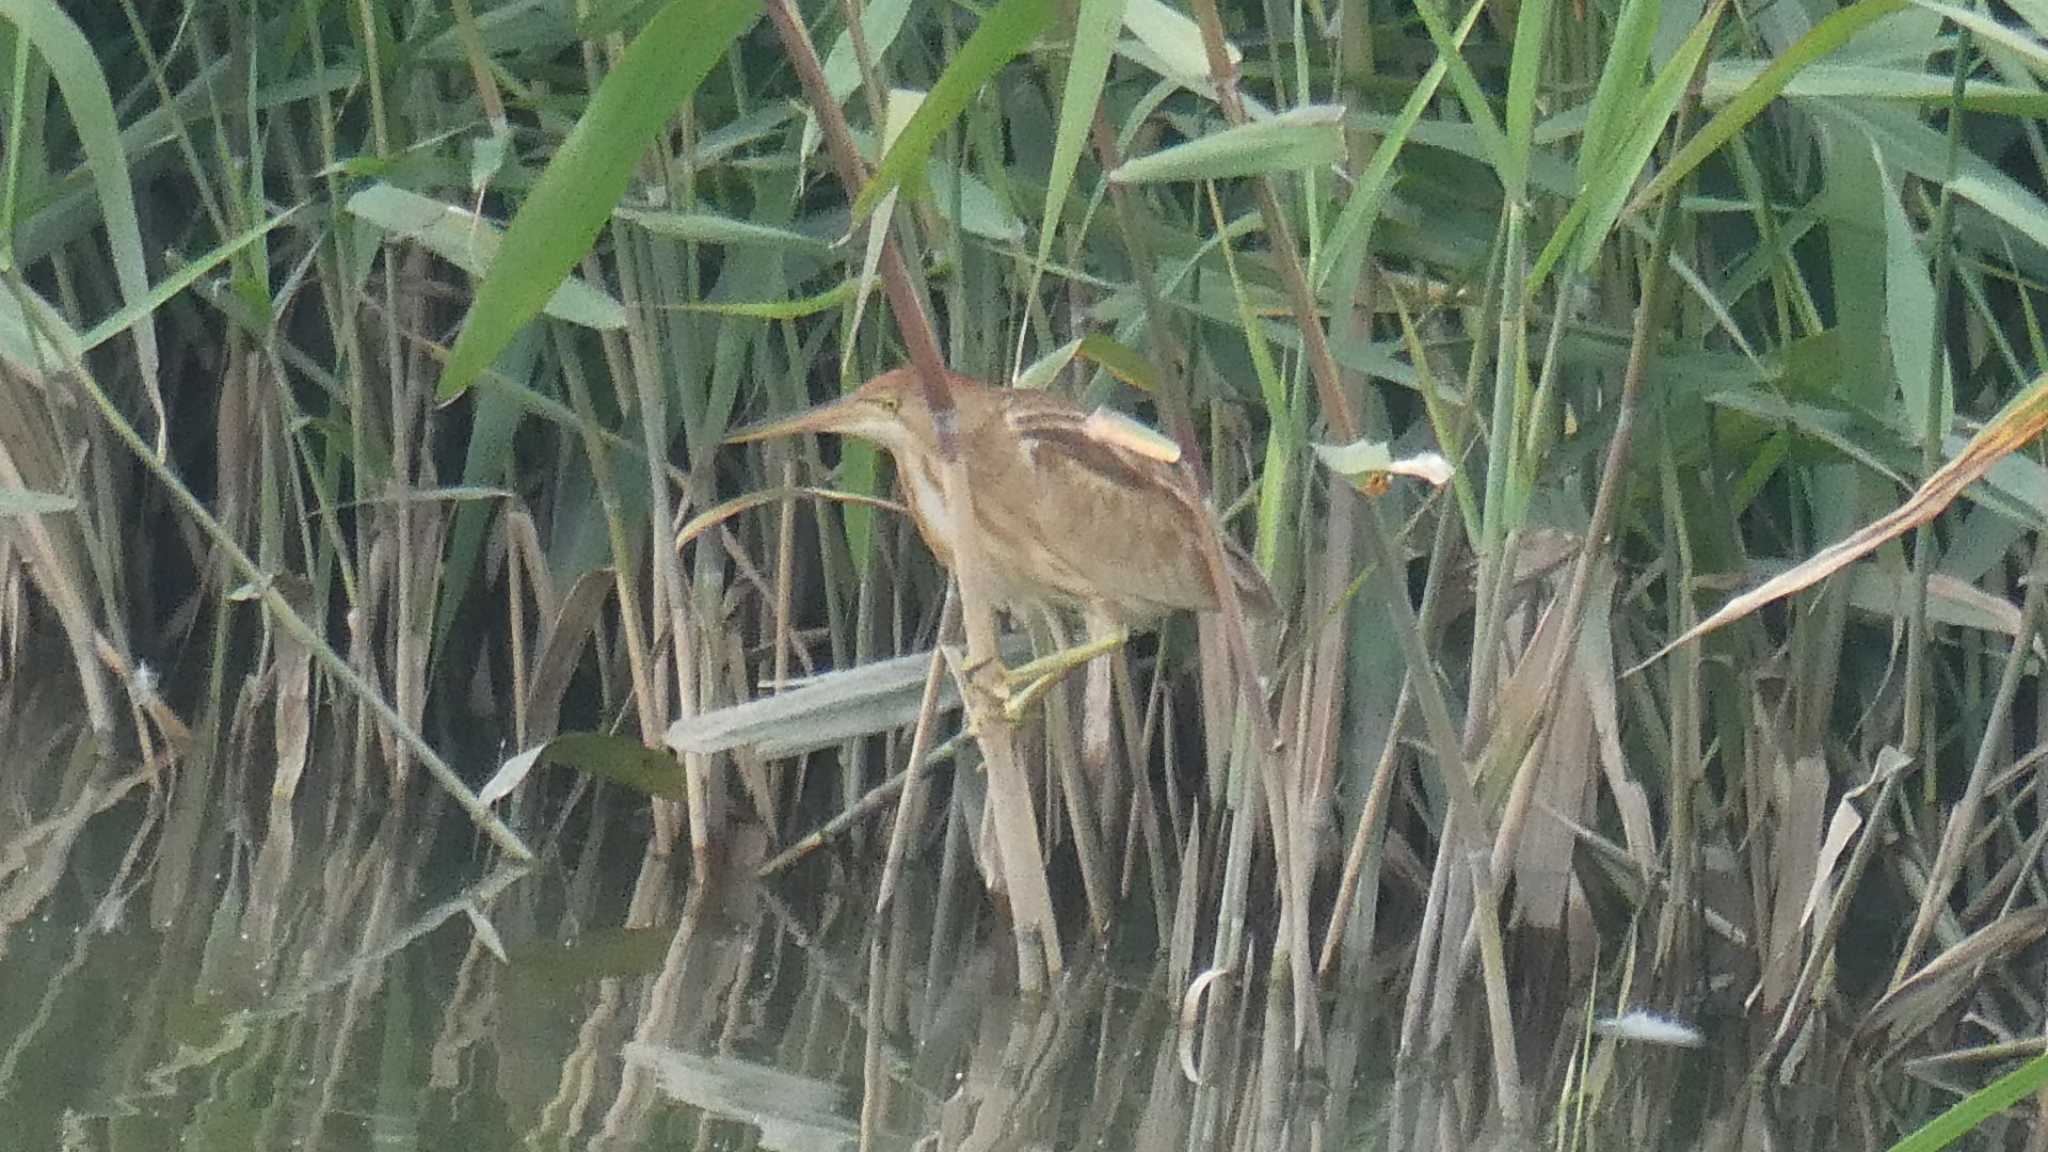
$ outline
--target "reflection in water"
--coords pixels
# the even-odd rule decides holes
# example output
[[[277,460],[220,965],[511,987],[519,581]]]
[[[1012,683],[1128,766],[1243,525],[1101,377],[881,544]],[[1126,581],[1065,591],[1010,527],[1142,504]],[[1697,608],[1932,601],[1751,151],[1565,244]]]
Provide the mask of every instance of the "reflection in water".
[[[1321,1086],[1263,1083],[1275,1062],[1256,1039],[1262,1017],[1286,1022],[1285,994],[1230,997],[1230,1011],[1176,1043],[1182,1006],[1162,964],[1132,967],[1122,955],[1150,956],[1150,940],[1081,957],[1042,1002],[1016,999],[1012,938],[949,867],[920,863],[885,912],[825,860],[769,884],[751,878],[771,847],[763,836],[736,830],[724,845],[725,880],[690,891],[674,858],[642,854],[645,804],[558,775],[550,807],[518,813],[542,860],[530,869],[496,866],[467,823],[425,794],[369,818],[347,766],[311,765],[295,798],[274,799],[259,757],[180,763],[175,774],[99,756],[75,729],[14,718],[0,735],[8,754],[48,768],[9,776],[16,791],[0,804],[0,1126],[11,1148],[763,1148],[809,1150],[859,1146],[912,1149],[1165,1148],[1299,1146],[1342,1103]],[[945,834],[927,852],[958,864],[972,837]],[[1198,1091],[1180,1065],[1197,1057],[1208,1071]]]
[[[746,1121],[757,1127],[761,1146],[779,1152],[832,1152],[858,1144],[858,1126],[842,1118],[846,1111],[843,1090],[830,1082],[784,1072],[778,1068],[728,1056],[701,1057],[679,1050],[635,1041],[623,1050],[628,1075],[652,1074],[661,1092],[676,1103],[698,1109],[706,1114]]]

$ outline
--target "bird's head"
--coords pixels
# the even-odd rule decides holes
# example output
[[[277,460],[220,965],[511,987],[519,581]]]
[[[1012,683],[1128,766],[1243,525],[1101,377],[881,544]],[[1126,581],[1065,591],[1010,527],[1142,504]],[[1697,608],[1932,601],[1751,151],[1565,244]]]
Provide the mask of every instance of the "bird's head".
[[[827,433],[858,436],[897,454],[937,452],[937,430],[915,369],[903,367],[880,374],[844,396],[786,418],[743,427],[727,437],[726,443],[740,443],[805,433]]]

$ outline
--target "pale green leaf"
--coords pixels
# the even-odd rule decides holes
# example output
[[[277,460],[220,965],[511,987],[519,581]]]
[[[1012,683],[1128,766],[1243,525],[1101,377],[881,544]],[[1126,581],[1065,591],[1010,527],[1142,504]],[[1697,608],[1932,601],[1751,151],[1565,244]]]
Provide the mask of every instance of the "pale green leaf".
[[[832,247],[824,240],[785,228],[773,227],[735,219],[709,211],[673,212],[634,208],[620,208],[614,213],[618,218],[628,220],[657,234],[688,242],[717,245],[786,248],[823,254]]]
[[[482,276],[491,268],[505,235],[496,225],[461,208],[380,182],[350,196],[345,210],[391,235],[414,242],[472,274]],[[625,309],[616,299],[572,275],[559,282],[543,309],[558,319],[601,330],[618,330],[625,325]]]
[[[1111,181],[1128,184],[1221,179],[1321,167],[1344,160],[1343,108],[1329,105],[1303,105],[1267,119],[1236,126],[1126,161],[1110,174]]]

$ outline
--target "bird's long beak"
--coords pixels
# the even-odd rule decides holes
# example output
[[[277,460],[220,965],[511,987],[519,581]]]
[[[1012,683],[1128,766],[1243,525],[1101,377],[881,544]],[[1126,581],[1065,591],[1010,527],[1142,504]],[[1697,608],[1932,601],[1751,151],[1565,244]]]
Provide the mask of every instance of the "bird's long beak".
[[[856,413],[851,395],[816,406],[788,417],[745,426],[729,433],[724,442],[730,444],[743,443],[807,433],[830,433],[843,431],[852,421]]]

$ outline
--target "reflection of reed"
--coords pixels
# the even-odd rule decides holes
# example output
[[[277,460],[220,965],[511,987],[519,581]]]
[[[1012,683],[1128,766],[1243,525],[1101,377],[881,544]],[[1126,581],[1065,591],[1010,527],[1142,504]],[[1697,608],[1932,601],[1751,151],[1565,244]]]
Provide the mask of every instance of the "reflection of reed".
[[[827,1152],[852,1146],[858,1140],[857,1128],[842,1116],[844,1092],[837,1086],[770,1066],[728,1057],[701,1057],[679,1050],[636,1041],[626,1045],[622,1053],[629,1074],[638,1069],[651,1071],[660,1090],[671,1099],[702,1111],[742,1121],[757,1128],[762,1146],[780,1152]]]
[[[319,836],[276,821],[261,839],[220,823],[200,846],[208,854],[234,844],[246,865],[202,886],[208,907],[183,919],[137,1013],[171,1020],[200,986],[215,1014],[156,1032],[140,1027],[108,1070],[119,1110],[151,1114],[190,1104],[179,1139],[195,1143],[253,1131],[260,1146],[343,1147],[372,1136],[430,1146],[479,1110],[530,1150],[639,1150],[674,1139],[709,1147],[743,1130],[764,1147],[815,1148],[867,1147],[951,1149],[1094,1148],[1300,1148],[1344,1134],[1324,1124],[1318,1083],[1295,1072],[1287,965],[1272,979],[1214,981],[1199,1035],[1201,1085],[1189,1086],[1177,1066],[1169,962],[1126,977],[1104,959],[1084,961],[1038,1001],[1014,997],[1014,948],[980,924],[966,841],[981,805],[957,780],[926,824],[942,867],[905,867],[880,919],[874,896],[855,887],[765,888],[752,879],[766,840],[733,836],[724,882],[692,889],[672,923],[658,921],[671,883],[667,857],[641,854],[640,889],[607,897],[588,848],[617,809],[589,805],[590,830],[571,837],[566,820],[543,838],[540,871],[507,866],[416,914],[408,908],[432,874],[436,835],[453,824],[433,806],[343,821]],[[54,1031],[95,934],[84,934],[51,987],[42,1025],[17,1038],[7,1071]],[[161,841],[147,821],[134,835],[96,916],[111,923]],[[1191,812],[1182,890],[1222,870],[1224,854],[1202,847],[1218,821]],[[1200,938],[1198,902],[1176,899],[1169,961],[1187,965]],[[1358,1046],[1344,1031],[1367,1017],[1362,1007],[1333,1014],[1333,1040]],[[610,931],[590,926],[645,913],[645,926]],[[309,772],[306,778],[346,795],[346,778]]]
[[[476,883],[417,912],[422,889],[440,882],[452,838],[472,834],[437,802],[378,810],[314,756],[293,804],[267,795],[262,748],[277,741],[249,712],[231,730],[208,792],[265,820],[201,819],[183,843],[171,831],[188,801],[80,747],[41,738],[30,752],[51,765],[0,806],[0,960],[19,962],[35,914],[74,913],[81,928],[49,961],[34,1002],[24,997],[0,1062],[0,1106],[13,1106],[38,1086],[38,1061],[100,1016],[121,1016],[121,1042],[89,1056],[104,1098],[66,1099],[74,1132],[179,1114],[165,1138],[193,1145],[347,1147],[372,1138],[432,1147],[481,1118],[530,1151],[634,1152],[671,1143],[803,1148],[1250,1150],[1337,1148],[1393,1130],[1410,1146],[1463,1146],[1504,1133],[1468,1104],[1484,1034],[1415,983],[1459,985],[1460,942],[1440,934],[1457,869],[1442,869],[1419,916],[1402,904],[1426,871],[1390,815],[1396,780],[1368,795],[1382,834],[1354,846],[1340,940],[1321,940],[1324,986],[1348,991],[1321,1004],[1323,1048],[1298,1047],[1295,958],[1269,943],[1270,910],[1253,895],[1267,879],[1256,827],[1198,793],[1161,823],[1179,833],[1164,952],[1136,971],[1102,957],[1083,958],[1041,998],[1018,997],[1008,934],[990,931],[970,848],[984,808],[971,746],[948,776],[905,777],[890,834],[893,890],[831,871],[846,857],[829,842],[766,881],[767,831],[742,824],[727,834],[717,882],[684,888],[676,857],[620,833],[637,807],[591,781],[519,797],[518,826],[539,827],[540,866],[492,868]],[[2030,945],[2044,918],[2021,913],[1959,943],[1929,970],[1954,977],[1914,984],[1873,1019],[1894,1029],[1965,1004],[1978,966]],[[1551,1053],[1595,1097],[1645,1082],[1614,1035]],[[187,904],[160,929],[127,909],[180,863],[193,869],[175,888]],[[1388,926],[1449,943],[1420,977]],[[1317,793],[1292,761],[1280,795],[1306,823]],[[140,970],[111,1008],[95,963]],[[1387,1015],[1404,980],[1412,993],[1400,1033]],[[1239,804],[1274,802],[1253,774]],[[1542,811],[1570,809],[1571,795],[1544,794]],[[1137,915],[1118,927],[1142,936],[1151,917]],[[1125,853],[1144,843],[1126,822]],[[908,762],[916,740],[889,749]]]
[[[21,881],[0,897],[0,959],[5,959],[8,934],[43,900],[61,877],[87,818],[121,799],[148,780],[148,771],[96,786],[111,765],[104,757],[71,756],[66,775],[83,774],[89,779],[68,779],[64,791],[75,792],[76,800],[64,813],[31,827],[17,839],[11,839],[5,873],[21,869]],[[44,984],[33,1013],[20,1025],[0,1056],[0,1100],[9,1096],[23,1055],[40,1039],[54,1018],[60,997],[73,991],[73,981],[86,964],[92,944],[119,926],[133,894],[133,878],[159,816],[153,805],[131,838],[115,872],[74,936],[70,954]]]
[[[133,790],[149,783],[154,773],[145,771],[114,779],[115,762],[94,752],[91,737],[80,737],[57,779],[52,815],[12,829],[0,854],[0,930],[0,959],[7,955],[11,934],[50,897],[65,877],[73,851],[91,818],[126,799]],[[19,810],[26,812],[27,798],[18,792]]]
[[[755,941],[761,917],[760,904],[747,877],[765,853],[758,836],[738,835],[727,844],[734,856],[731,879],[727,884],[692,887],[658,972],[643,986],[630,1019],[632,1042],[693,1048],[709,1047],[727,1035],[746,1005],[745,992],[755,977],[758,958]],[[592,1145],[596,1147],[624,1147],[643,1136],[655,1097],[647,1070],[628,1067],[621,1072],[617,1089]]]

